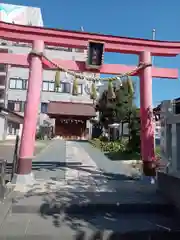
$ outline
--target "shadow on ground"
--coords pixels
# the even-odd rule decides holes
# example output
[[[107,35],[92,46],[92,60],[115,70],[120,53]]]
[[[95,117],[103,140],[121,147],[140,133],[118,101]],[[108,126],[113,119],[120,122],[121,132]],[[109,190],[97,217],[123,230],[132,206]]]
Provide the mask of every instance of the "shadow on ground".
[[[91,169],[90,166],[75,166],[71,165],[73,166],[68,166],[68,168],[69,168],[83,172],[86,172],[92,175],[94,179],[103,178],[107,180],[117,180],[115,181],[122,180],[134,180],[134,177],[125,175],[126,174],[120,174],[109,172],[102,172],[104,171],[100,169],[99,171],[97,170]]]
[[[57,169],[68,169],[68,168],[80,171],[86,172],[92,174],[94,178],[98,178],[99,175],[101,179],[103,177],[109,180],[127,180],[138,179],[139,177],[139,175],[128,176],[123,174],[119,174],[110,172],[102,172],[104,171],[100,169],[100,171],[92,169],[91,170],[91,166],[84,166],[80,163],[82,162],[58,162],[44,161],[46,162],[41,161],[39,162],[33,162],[32,165],[32,170],[35,171],[41,171],[46,170],[53,171],[57,171]],[[7,171],[10,169],[12,169],[12,165],[13,164],[9,163],[7,165]]]
[[[65,226],[72,230],[75,233],[74,240],[83,239],[83,240],[88,239],[94,240],[99,239],[105,239],[109,240],[118,239],[159,239],[161,236],[164,239],[179,239],[180,228],[179,219],[176,218],[175,212],[171,205],[167,203],[154,202],[152,199],[152,192],[144,194],[144,200],[140,200],[142,197],[142,191],[136,191],[137,187],[136,186],[137,181],[130,181],[127,177],[120,174],[104,173],[98,177],[103,183],[105,178],[107,181],[120,180],[119,183],[122,182],[126,183],[126,181],[131,183],[131,188],[122,188],[120,192],[92,192],[88,191],[88,187],[91,183],[89,178],[83,178],[78,182],[72,179],[67,181],[67,185],[57,191],[56,182],[48,182],[44,193],[37,192],[38,186],[35,186],[24,195],[23,200],[29,199],[31,203],[33,197],[39,197],[40,201],[35,200],[35,206],[22,206],[21,203],[17,206],[15,205],[12,209],[12,213],[22,213],[27,212],[29,213],[38,212],[43,219],[47,219],[52,218],[52,222],[55,227],[58,228]],[[94,176],[100,172],[92,170],[84,168],[81,166],[68,166],[71,168],[86,171],[90,173]],[[57,167],[56,163],[52,164],[54,168]],[[124,197],[126,194],[126,200],[121,201]],[[90,230],[89,238],[86,237]],[[176,234],[175,238],[173,237],[174,231]],[[81,187],[81,191],[78,191],[79,187]]]
[[[74,240],[82,239],[85,240],[87,232],[91,229],[91,235],[88,239],[94,240],[99,239],[104,239],[103,236],[110,240],[117,239],[158,239],[161,237],[165,239],[179,239],[179,221],[175,217],[171,207],[166,205],[149,203],[147,204],[123,204],[123,205],[116,203],[103,204],[102,199],[102,193],[93,193],[81,192],[57,191],[51,193],[41,194],[43,201],[39,209],[39,213],[43,219],[47,219],[51,216],[53,225],[57,228],[60,228],[65,225],[75,232]],[[33,191],[29,191],[25,196],[28,198],[34,195]],[[173,236],[174,232],[176,234],[175,238]],[[111,198],[111,195],[107,196]]]
[[[79,171],[88,173],[92,175],[94,179],[99,178],[105,178],[108,180],[132,180],[137,179],[137,177],[129,176],[128,176],[124,174],[120,174],[109,172],[104,172],[102,169],[96,170],[90,166],[85,166],[80,163],[82,162],[46,162],[48,161],[44,162],[40,161],[42,162],[33,162],[32,165],[32,169],[38,171],[44,170],[45,169],[51,171],[55,171],[58,169],[67,168]]]
[[[110,160],[117,161],[117,160],[120,161],[136,160],[140,160],[140,154],[138,153],[129,153],[123,152],[125,153],[121,152],[107,152],[109,153],[105,153],[105,156],[109,158]]]

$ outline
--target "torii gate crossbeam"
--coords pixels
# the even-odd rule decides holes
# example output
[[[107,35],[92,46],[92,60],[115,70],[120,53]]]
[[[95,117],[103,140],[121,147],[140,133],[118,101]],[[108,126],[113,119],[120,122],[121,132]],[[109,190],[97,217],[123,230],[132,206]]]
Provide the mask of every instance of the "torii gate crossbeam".
[[[40,53],[44,51],[44,44],[55,45],[67,47],[87,49],[88,41],[91,40],[104,42],[106,52],[115,52],[136,54],[139,55],[139,61],[148,64],[151,62],[151,56],[165,56],[174,57],[180,53],[180,42],[156,41],[132,38],[125,38],[107,35],[103,35],[92,33],[69,31],[53,29],[47,29],[38,27],[26,26],[11,24],[0,22],[0,38],[6,39],[12,41],[25,42],[29,42],[33,43],[33,50]],[[34,149],[36,125],[38,114],[38,109],[42,79],[42,73],[43,67],[54,68],[51,64],[44,59],[37,56],[31,55],[27,60],[27,56],[7,53],[0,53],[0,63],[24,67],[29,67],[29,78],[27,96],[27,100],[24,118],[24,123],[21,141],[19,159],[19,167],[18,174],[22,176],[27,176],[31,173],[33,152]],[[152,77],[170,78],[175,79],[178,77],[178,73],[177,69],[164,69],[149,66],[139,72],[140,82],[140,95],[141,129],[141,153],[144,164],[151,162],[154,156],[154,131],[153,124],[152,101]],[[115,64],[104,64],[100,70],[100,73],[118,74],[126,72],[133,68],[132,66],[128,66]],[[59,60],[54,60],[60,63],[64,67],[76,71],[86,71],[84,62],[67,61]]]

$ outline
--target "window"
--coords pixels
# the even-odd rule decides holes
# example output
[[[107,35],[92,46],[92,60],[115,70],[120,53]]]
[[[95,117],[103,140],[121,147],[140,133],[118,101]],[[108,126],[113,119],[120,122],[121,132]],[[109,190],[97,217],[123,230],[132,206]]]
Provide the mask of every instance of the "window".
[[[83,91],[83,85],[82,84],[78,84],[77,90],[78,88],[78,94],[81,95],[82,95]]]
[[[61,83],[62,92],[65,93],[70,93],[71,89],[71,87],[70,83],[68,83],[64,82],[66,83]]]
[[[56,92],[62,92],[62,85],[61,83],[60,87],[55,89]]]
[[[13,128],[12,124],[8,124],[8,130],[7,128],[8,135],[13,135]]]
[[[3,40],[1,43],[1,45],[6,46],[8,45],[8,41]]]
[[[43,85],[42,90],[45,91],[50,92],[54,92],[55,90],[55,86],[54,82],[50,81],[43,81]]]
[[[43,81],[43,89],[41,90],[45,91],[48,91],[48,82]]]
[[[72,48],[64,47],[54,46],[46,45],[45,48],[51,50],[57,50],[61,51],[72,52]]]
[[[12,101],[8,101],[8,109],[12,111],[14,111],[14,102]]]
[[[9,87],[11,89],[19,89],[26,90],[27,88],[27,83],[28,83],[27,79],[15,78],[10,78]]]
[[[43,81],[43,83],[42,90],[48,92],[55,92],[70,93],[71,91],[71,84],[67,82],[65,82],[61,83],[59,88],[57,89],[55,89],[55,83],[52,81]],[[79,87],[78,85],[78,87],[79,94],[82,94],[82,86],[81,83]]]
[[[8,109],[15,112],[24,112],[25,108],[25,102],[21,101],[8,101]]]
[[[47,113],[48,103],[42,102],[41,105],[41,113]]]
[[[12,44],[11,42],[12,46],[15,46],[20,47],[18,46],[25,47],[31,47],[32,44],[30,43],[16,42],[12,42]]]
[[[59,50],[68,52],[72,52],[72,48],[65,47],[63,48],[60,47]]]
[[[25,110],[25,108],[26,102],[21,102],[21,112],[24,112]]]
[[[52,91],[50,92],[54,91],[55,87],[55,86],[54,82],[50,82],[49,85],[49,91]]]
[[[175,114],[180,114],[180,105],[179,100],[176,104],[175,102]]]
[[[7,129],[8,135],[14,135],[18,134],[20,126],[20,124],[9,121],[8,120],[8,124]]]
[[[161,125],[162,124],[158,121],[154,124],[156,124],[156,127],[160,127]]]
[[[9,87],[12,89],[15,89],[16,87],[16,80],[14,79],[10,79],[10,83]]]
[[[84,49],[75,49],[75,52],[84,53]]]
[[[0,70],[1,72],[5,72],[6,71],[6,67],[5,64],[0,64]]]
[[[21,108],[21,102],[15,102],[14,105],[14,111],[16,112],[20,112]]]
[[[17,79],[16,82],[16,88],[18,89],[22,89],[23,88],[23,84],[21,79]]]

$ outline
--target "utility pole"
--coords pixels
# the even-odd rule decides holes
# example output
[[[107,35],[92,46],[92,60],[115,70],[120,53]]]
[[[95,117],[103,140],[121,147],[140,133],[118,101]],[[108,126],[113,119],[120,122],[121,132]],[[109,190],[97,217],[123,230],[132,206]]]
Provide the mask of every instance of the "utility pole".
[[[153,29],[152,32],[152,40],[155,40],[156,38],[156,29]],[[154,56],[152,56],[152,66],[154,62]]]

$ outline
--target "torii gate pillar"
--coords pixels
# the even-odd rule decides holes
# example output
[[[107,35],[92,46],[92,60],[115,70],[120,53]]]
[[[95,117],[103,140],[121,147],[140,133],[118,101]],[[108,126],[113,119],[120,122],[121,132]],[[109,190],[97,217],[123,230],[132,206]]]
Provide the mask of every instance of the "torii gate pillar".
[[[38,56],[31,54],[30,54],[28,59],[29,63],[29,74],[28,87],[26,99],[26,104],[24,117],[24,121],[21,139],[18,167],[18,172],[19,182],[30,182],[31,177],[32,161],[34,151],[35,141],[36,128],[40,98],[41,87],[42,83],[42,73],[43,75],[42,59]],[[33,45],[32,49],[38,53],[42,53],[44,49],[44,42],[40,40],[33,41]],[[25,180],[24,177],[28,177]]]
[[[152,163],[153,158],[155,157],[154,142],[154,127],[153,120],[152,99],[152,68],[153,67],[149,66],[140,71],[140,76],[139,74],[140,80],[140,105],[141,125],[141,156],[143,161],[144,167],[147,163],[149,166],[149,161]],[[140,53],[140,57],[139,59],[141,63],[143,63],[147,64],[151,63],[151,53],[146,51]]]

